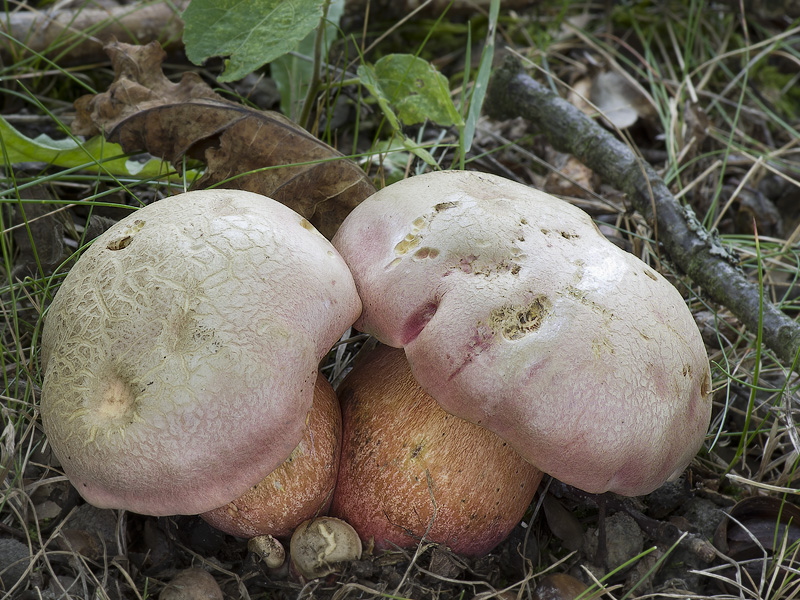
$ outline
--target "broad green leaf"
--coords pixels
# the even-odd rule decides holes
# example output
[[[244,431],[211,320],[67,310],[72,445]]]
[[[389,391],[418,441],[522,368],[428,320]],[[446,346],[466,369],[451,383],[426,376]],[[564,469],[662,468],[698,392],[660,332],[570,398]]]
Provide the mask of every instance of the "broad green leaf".
[[[369,75],[370,79],[369,83],[363,79],[361,66],[357,72],[365,86],[377,97],[379,102],[383,99],[395,109],[397,117],[406,125],[422,123],[427,119],[442,126],[463,125],[463,120],[452,102],[447,79],[425,60],[408,54],[390,54],[377,61],[369,73],[363,68],[364,73]]]
[[[295,48],[295,52],[307,58],[303,58],[287,54],[279,57],[270,63],[270,75],[275,82],[281,97],[280,107],[283,114],[294,120],[300,113],[300,103],[305,96],[308,85],[312,78],[313,70],[313,57],[316,34],[316,30],[312,30]],[[338,27],[345,6],[345,0],[332,0],[328,9],[323,50],[328,51],[337,37]]]
[[[0,136],[8,162],[12,164],[27,162],[45,162],[61,168],[69,168],[97,165],[96,169],[112,175],[142,178],[159,178],[172,170],[162,160],[152,159],[143,163],[129,160],[118,144],[106,142],[101,136],[96,136],[81,144],[70,138],[55,140],[44,134],[32,139],[20,133],[0,116]],[[187,173],[187,177],[194,177],[196,173]]]
[[[366,65],[360,65],[357,70],[357,74],[361,82],[376,99],[384,115],[387,119],[392,129],[399,132],[401,129],[399,119],[390,105],[390,100],[386,96],[378,80],[377,74],[372,66]]]
[[[216,56],[226,57],[225,70],[219,77],[219,81],[232,81],[240,79],[260,67],[293,50],[320,22],[324,0],[192,0],[182,15],[185,25],[183,38],[188,58],[196,64],[202,64],[206,59]]]

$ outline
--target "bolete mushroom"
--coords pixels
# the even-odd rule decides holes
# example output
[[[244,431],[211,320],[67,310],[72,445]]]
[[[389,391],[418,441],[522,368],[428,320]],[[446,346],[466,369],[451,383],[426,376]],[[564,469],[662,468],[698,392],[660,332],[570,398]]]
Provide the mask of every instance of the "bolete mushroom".
[[[202,518],[216,528],[232,535],[247,538],[266,535],[287,540],[299,524],[316,516],[325,514],[331,502],[339,466],[341,431],[341,418],[339,404],[333,388],[321,373],[317,378],[312,408],[309,413],[303,438],[288,458],[265,478],[236,499],[223,506],[201,514]]]
[[[422,538],[448,546],[454,552],[468,556],[483,556],[499,544],[521,520],[532,499],[543,474],[517,454],[509,444],[490,431],[447,413],[415,381],[402,350],[379,345],[356,364],[338,388],[343,420],[342,454],[331,514],[350,523],[364,541],[373,539],[375,549],[406,548],[416,546]]]
[[[46,314],[42,344],[43,383],[41,409],[44,430],[69,479],[89,503],[153,515],[196,514],[220,507],[241,495],[281,464],[300,442],[312,402],[319,361],[360,313],[360,303],[348,268],[328,241],[294,211],[268,198],[248,192],[216,189],[171,196],[132,213],[96,239],[68,273]]]
[[[536,467],[567,483],[591,492],[613,491],[625,495],[646,494],[681,472],[701,447],[710,419],[711,372],[702,339],[682,295],[653,268],[606,240],[586,213],[566,202],[526,186],[484,173],[454,171],[429,173],[389,185],[352,210],[332,241],[350,267],[365,309],[355,326],[389,345],[404,348],[416,379],[448,412],[495,431]]]

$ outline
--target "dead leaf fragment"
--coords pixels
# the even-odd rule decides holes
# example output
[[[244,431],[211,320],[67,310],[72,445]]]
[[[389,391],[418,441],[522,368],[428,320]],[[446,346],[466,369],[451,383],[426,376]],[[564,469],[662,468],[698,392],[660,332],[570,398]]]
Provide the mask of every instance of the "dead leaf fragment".
[[[107,139],[120,144],[127,153],[145,151],[169,161],[178,169],[184,157],[202,160],[208,165],[205,174],[192,188],[199,189],[215,186],[256,192],[286,204],[307,219],[326,237],[331,238],[346,215],[365,198],[375,192],[375,187],[359,166],[279,113],[251,109],[220,97],[195,73],[186,73],[177,84],[165,77],[161,69],[165,54],[157,43],[140,46],[112,42],[106,47],[117,77],[106,93],[80,98],[76,103],[77,114],[73,127],[73,133],[87,135],[103,131]]]
[[[594,78],[592,83],[590,99],[601,112],[604,118],[617,128],[623,129],[632,126],[640,118],[648,115],[651,108],[647,98],[630,81],[620,74],[614,71],[598,73]]]
[[[592,84],[592,80],[588,77],[582,77],[574,82],[567,95],[567,100],[588,116],[594,116],[596,110],[588,100],[591,96]]]
[[[546,494],[544,498],[543,505],[545,515],[548,526],[553,534],[561,540],[565,548],[572,551],[579,549],[583,545],[584,533],[583,527],[575,515],[564,507],[559,500],[550,494]]]
[[[594,173],[587,167],[572,155],[558,152],[548,146],[547,151],[547,161],[554,168],[548,174],[544,182],[544,191],[559,196],[564,196],[578,198],[592,198],[595,191],[594,178]]]
[[[80,554],[92,560],[98,560],[108,552],[114,549],[116,542],[117,519],[113,511],[97,508],[91,505],[85,504],[77,508],[64,522],[56,542],[60,549],[67,552]]]

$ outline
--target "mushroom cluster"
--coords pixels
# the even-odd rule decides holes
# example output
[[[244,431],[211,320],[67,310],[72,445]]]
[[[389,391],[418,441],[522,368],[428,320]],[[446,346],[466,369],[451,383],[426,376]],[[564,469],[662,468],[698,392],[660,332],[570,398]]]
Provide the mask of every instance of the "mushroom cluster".
[[[355,326],[388,345],[404,348],[416,381],[448,412],[497,433],[533,465],[564,482],[590,492],[612,491],[625,495],[644,495],[682,472],[703,443],[711,415],[711,377],[705,346],[691,313],[678,290],[652,268],[607,240],[584,211],[552,196],[496,176],[463,171],[429,173],[392,184],[373,194],[348,215],[332,241],[352,271],[364,309]]]
[[[606,240],[585,213],[566,202],[495,176],[456,171],[426,174],[393,184],[366,199],[347,217],[331,243],[291,209],[255,193],[209,189],[170,197],[134,212],[99,237],[71,269],[47,312],[43,334],[41,412],[45,432],[68,477],[89,503],[154,515],[197,514],[227,532],[244,537],[270,534],[286,540],[299,525],[330,510],[378,548],[414,544],[422,535],[473,556],[488,552],[508,534],[527,508],[543,471],[589,492],[647,493],[683,470],[702,445],[710,417],[710,371],[702,339],[681,294],[656,271]],[[361,360],[335,393],[319,371],[320,361],[351,325],[386,344]],[[325,571],[333,554],[326,544],[314,553]]]
[[[96,239],[69,272],[47,312],[42,341],[43,384],[40,409],[46,435],[71,482],[89,503],[105,508],[120,508],[151,515],[198,514],[224,506],[251,488],[288,458],[303,437],[318,375],[318,363],[358,315],[361,307],[349,269],[328,241],[293,210],[260,195],[242,191],[206,190],[166,198],[130,214]]]

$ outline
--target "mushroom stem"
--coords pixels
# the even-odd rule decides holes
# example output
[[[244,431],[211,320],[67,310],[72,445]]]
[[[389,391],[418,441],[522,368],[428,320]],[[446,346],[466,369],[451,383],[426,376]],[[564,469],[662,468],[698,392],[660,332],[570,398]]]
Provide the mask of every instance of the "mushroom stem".
[[[320,517],[303,522],[295,531],[290,541],[290,554],[292,565],[300,576],[306,579],[319,578],[339,570],[347,563],[361,558],[362,548],[361,540],[356,532],[346,521],[331,517]]]
[[[282,544],[271,535],[267,534],[254,537],[249,540],[247,546],[249,551],[259,556],[265,563],[267,567],[275,569],[283,565],[285,558],[285,550]]]

